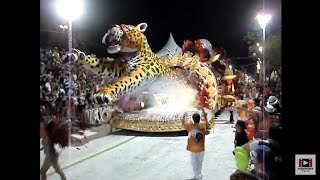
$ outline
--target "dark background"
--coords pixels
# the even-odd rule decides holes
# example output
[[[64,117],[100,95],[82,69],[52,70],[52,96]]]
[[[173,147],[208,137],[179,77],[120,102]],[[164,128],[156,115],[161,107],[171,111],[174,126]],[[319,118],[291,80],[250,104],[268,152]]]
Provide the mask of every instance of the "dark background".
[[[35,179],[39,178],[39,128],[38,120],[39,112],[38,108],[39,86],[39,64],[37,60],[39,56],[39,41],[47,41],[39,35],[38,31],[39,15],[39,1],[8,1],[3,9],[11,9],[10,13],[3,11],[3,38],[6,44],[5,48],[7,56],[3,56],[2,85],[8,85],[2,88],[4,110],[9,117],[4,117],[2,126],[3,156],[5,170],[10,178],[25,179],[29,177]],[[315,24],[318,20],[318,6],[310,1],[306,2],[283,0],[283,15],[280,19],[281,2],[266,0],[267,8],[272,9],[273,19],[270,27],[280,25],[283,17],[282,55],[283,91],[283,128],[286,140],[283,145],[284,151],[288,153],[284,160],[287,167],[282,179],[320,179],[315,176],[294,176],[295,154],[316,154],[319,163],[319,135],[318,114],[317,110],[319,99],[316,94],[318,90],[316,78],[319,71],[316,62],[318,47],[313,45],[318,39],[318,31]],[[101,38],[110,23],[117,23],[125,17],[135,19],[141,17],[131,23],[145,21],[150,24],[146,33],[152,47],[155,51],[164,45],[169,35],[170,25],[175,24],[177,29],[182,29],[180,33],[174,32],[174,37],[179,45],[185,37],[190,38],[186,34],[193,31],[181,28],[180,24],[195,23],[183,17],[196,17],[197,23],[201,22],[197,18],[204,16],[200,13],[203,9],[210,10],[204,20],[213,24],[205,26],[212,31],[206,31],[201,27],[192,29],[209,33],[212,37],[205,37],[215,44],[221,41],[221,45],[227,49],[229,56],[247,55],[247,49],[237,52],[240,48],[240,44],[231,43],[227,39],[242,43],[242,33],[238,34],[236,38],[228,38],[231,34],[224,32],[230,29],[227,24],[235,29],[243,29],[242,32],[258,29],[258,25],[254,19],[255,14],[261,7],[261,1],[251,0],[221,0],[220,3],[227,2],[234,4],[233,9],[238,9],[237,16],[233,15],[234,19],[243,19],[245,23],[236,25],[226,20],[225,16],[231,15],[237,11],[231,11],[231,5],[225,5],[226,9],[199,1],[191,3],[187,1],[182,2],[178,0],[172,2],[151,0],[155,4],[160,4],[158,9],[148,10],[157,16],[160,11],[160,15],[166,14],[170,15],[168,8],[172,11],[176,10],[170,24],[166,26],[164,18],[156,18],[152,16],[142,16],[147,10],[138,8],[137,0],[133,0],[137,5],[126,6],[123,1],[90,0],[91,6],[96,8],[86,9],[86,15],[78,21],[79,33],[93,36],[91,41],[98,47],[90,49],[95,53],[101,50],[101,54],[106,53],[100,47]],[[49,31],[58,31],[58,26],[62,21],[56,17],[52,4],[53,0],[40,0],[40,32]],[[151,25],[145,18],[156,19],[160,22]],[[23,162],[22,168],[12,168],[12,163],[16,164]],[[247,7],[245,11],[239,4],[251,4],[251,8]],[[151,36],[147,33],[156,34],[156,36]],[[97,2],[105,2],[100,6]],[[166,32],[159,32],[167,28]],[[320,173],[318,166],[317,176]],[[158,30],[158,34],[154,32]]]
[[[106,52],[101,43],[101,40],[109,25],[122,23],[136,25],[142,22],[148,23],[148,27],[145,33],[154,52],[156,52],[164,46],[171,31],[177,44],[181,46],[184,39],[196,39],[201,38],[208,39],[214,46],[226,48],[228,58],[241,57],[248,57],[248,51],[247,43],[243,39],[248,31],[259,31],[259,26],[254,17],[262,10],[262,0],[192,0],[194,1],[168,0],[91,0],[86,2],[84,14],[79,19],[74,22],[74,28],[75,36],[80,37],[86,40],[89,46],[88,53],[94,53],[100,56],[107,56]],[[54,1],[50,0],[40,0],[41,5],[40,14],[40,31],[44,34],[52,33],[62,31],[57,27],[60,23],[67,23],[56,14]],[[265,0],[265,6],[266,12],[272,14],[272,21],[268,27],[268,33],[281,26],[281,0]],[[251,63],[245,59],[241,61],[245,64]],[[40,40],[46,40],[45,35]]]

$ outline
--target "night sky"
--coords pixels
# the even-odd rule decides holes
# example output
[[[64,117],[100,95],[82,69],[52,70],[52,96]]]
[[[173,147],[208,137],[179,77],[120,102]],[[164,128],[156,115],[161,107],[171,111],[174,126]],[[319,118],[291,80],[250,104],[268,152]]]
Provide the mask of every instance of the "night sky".
[[[137,25],[142,22],[148,23],[148,27],[145,33],[152,48],[156,52],[164,46],[171,31],[178,45],[181,46],[184,39],[194,39],[201,38],[208,39],[214,46],[226,48],[228,57],[244,57],[248,56],[248,48],[246,42],[242,39],[248,31],[259,31],[259,26],[255,19],[256,14],[262,9],[262,0],[196,0],[192,1],[182,0],[90,0],[84,0],[86,4],[84,13],[82,17],[74,22],[74,30],[77,36],[83,36],[88,39],[91,44],[89,50],[98,55],[103,56],[107,55],[105,49],[101,43],[101,39],[108,27],[112,24],[117,24],[121,23]],[[58,31],[58,25],[64,21],[55,14],[54,0],[41,0],[41,5],[40,12],[41,18],[40,23],[42,31]],[[265,0],[267,12],[273,15],[269,31],[270,33],[281,25],[281,0]]]

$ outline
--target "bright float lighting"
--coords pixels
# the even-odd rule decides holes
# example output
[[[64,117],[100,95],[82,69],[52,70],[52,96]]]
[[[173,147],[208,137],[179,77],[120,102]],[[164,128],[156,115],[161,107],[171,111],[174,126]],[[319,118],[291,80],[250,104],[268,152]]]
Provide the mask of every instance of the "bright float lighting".
[[[153,82],[152,86],[148,87],[148,93],[153,94],[154,100],[154,105],[150,108],[147,109],[147,113],[154,113],[167,115],[170,114],[174,114],[183,113],[187,111],[195,110],[196,108],[195,104],[198,94],[197,90],[181,82],[176,79],[171,79],[166,77],[162,77]],[[170,81],[170,86],[166,85],[164,89],[163,87],[164,84],[168,84]]]
[[[142,108],[145,106],[144,102],[141,102],[140,104]]]
[[[84,5],[83,0],[57,0],[56,7],[57,13],[63,18],[72,21],[76,19],[82,15],[84,9]]]
[[[269,14],[258,14],[256,17],[256,18],[258,21],[261,29],[265,29],[265,28],[267,24],[271,19],[271,15]]]
[[[232,69],[232,65],[229,65],[229,68]]]
[[[259,47],[259,51],[262,52],[263,51],[263,47]]]
[[[256,43],[256,44],[259,48],[260,44],[260,43]]]

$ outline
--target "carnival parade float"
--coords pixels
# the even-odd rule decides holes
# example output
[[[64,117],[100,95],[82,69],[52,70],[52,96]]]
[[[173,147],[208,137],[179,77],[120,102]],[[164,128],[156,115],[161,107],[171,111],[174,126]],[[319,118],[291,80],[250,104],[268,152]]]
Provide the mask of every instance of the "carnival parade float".
[[[196,112],[203,112],[211,127],[214,125],[214,113],[218,108],[217,104],[219,93],[217,80],[210,64],[219,60],[220,56],[212,47],[209,41],[202,39],[194,41],[186,40],[180,49],[175,43],[171,34],[168,43],[172,47],[166,47],[167,53],[160,52],[156,54],[152,51],[144,34],[147,28],[147,23],[142,23],[136,26],[122,24],[111,27],[103,37],[102,41],[107,47],[108,54],[119,54],[118,58],[99,58],[94,55],[87,55],[79,50],[75,49],[72,55],[74,61],[81,64],[88,70],[96,74],[103,76],[105,84],[98,90],[94,96],[95,103],[107,108],[107,112],[113,114],[108,116],[116,128],[136,131],[149,132],[165,132],[184,131],[182,124],[183,113],[190,115]],[[187,117],[191,120],[190,116]]]
[[[236,98],[234,97],[235,93],[235,89],[233,79],[234,79],[238,76],[234,75],[233,76],[233,72],[230,68],[226,68],[225,72],[225,76],[224,76],[220,79],[223,81],[224,85],[224,91],[222,93],[222,98],[225,105],[226,106],[231,106],[230,104],[233,102],[235,102]]]

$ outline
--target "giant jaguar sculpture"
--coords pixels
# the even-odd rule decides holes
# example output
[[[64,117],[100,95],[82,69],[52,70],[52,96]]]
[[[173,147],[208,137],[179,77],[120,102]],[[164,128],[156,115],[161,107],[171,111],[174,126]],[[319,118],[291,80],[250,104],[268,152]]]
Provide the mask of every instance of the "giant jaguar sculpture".
[[[168,82],[169,86],[171,80],[177,80],[184,84],[188,84],[188,78],[185,78],[177,71],[176,66],[196,74],[208,84],[207,99],[209,105],[208,112],[215,109],[218,94],[216,78],[207,66],[200,61],[200,57],[187,52],[174,57],[158,58],[149,45],[146,37],[144,34],[147,28],[147,23],[141,23],[136,26],[123,24],[119,25],[115,25],[110,28],[103,37],[102,43],[106,45],[109,54],[113,54],[120,53],[124,55],[117,59],[107,58],[107,60],[103,60],[93,55],[87,55],[79,50],[75,50],[74,56],[77,61],[83,65],[86,69],[102,76],[106,79],[111,80],[110,83],[98,90],[94,97],[96,103],[105,106],[114,106],[121,97],[129,95],[142,86],[152,86],[154,81],[162,77],[167,77],[170,79]],[[161,117],[154,114],[149,115],[143,114],[144,115],[125,113],[118,113],[112,118],[117,128],[137,131],[152,132],[184,131],[181,121],[183,113],[179,114],[169,115],[165,117]],[[212,115],[208,122],[212,125],[214,117]]]

